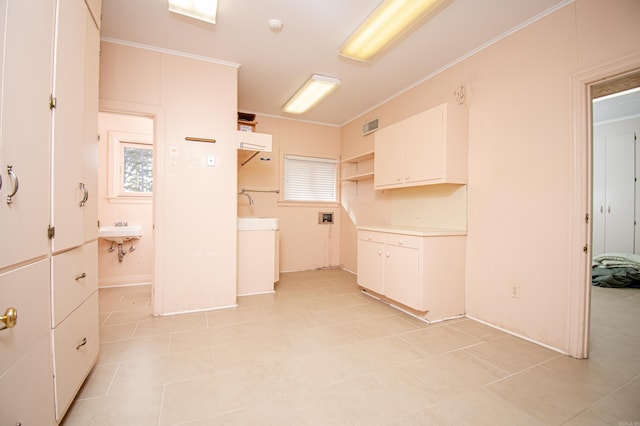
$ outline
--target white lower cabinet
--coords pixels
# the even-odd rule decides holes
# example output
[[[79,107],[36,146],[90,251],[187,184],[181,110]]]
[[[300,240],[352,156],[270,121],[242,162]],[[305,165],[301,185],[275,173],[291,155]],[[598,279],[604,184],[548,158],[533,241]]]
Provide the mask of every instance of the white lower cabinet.
[[[362,287],[414,311],[429,321],[440,320],[456,317],[464,314],[464,274],[466,237],[463,232],[436,230],[413,231],[409,233],[391,232],[382,232],[367,229],[358,231],[357,283]]]
[[[4,315],[8,308],[14,308],[17,313],[17,321],[13,327],[5,328],[4,322],[0,322],[0,346],[0,387],[4,395],[0,400],[0,425],[46,425],[53,424],[53,389],[51,383],[50,337],[49,328],[50,309],[49,286],[49,261],[46,259],[0,274],[0,315]]]
[[[95,362],[97,358],[99,348],[98,333],[98,319],[96,315],[98,308],[98,295],[97,290],[53,330],[54,366],[56,420],[60,420],[65,413]]]
[[[52,257],[52,327],[56,327],[67,317],[86,299],[98,289],[97,240],[77,248]]]
[[[0,388],[7,397],[0,398],[0,425],[55,425],[53,418],[53,388],[51,382],[50,340],[48,335],[43,337],[7,371],[0,375]]]

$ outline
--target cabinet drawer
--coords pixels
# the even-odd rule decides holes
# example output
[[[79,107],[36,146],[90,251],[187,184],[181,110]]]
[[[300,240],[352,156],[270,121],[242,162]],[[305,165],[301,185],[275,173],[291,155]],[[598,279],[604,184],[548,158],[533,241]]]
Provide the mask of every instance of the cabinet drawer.
[[[52,305],[53,327],[57,326],[92,293],[97,289],[98,283],[97,252],[97,241],[88,244],[52,257],[53,301]]]
[[[14,365],[3,375],[0,375],[0,387],[4,395],[0,400],[0,425],[54,425],[53,390],[51,383],[52,374],[51,370],[49,336],[47,334],[42,338]]]
[[[63,416],[93,365],[97,358],[99,346],[98,337],[98,292],[96,291],[57,327],[53,331],[54,363],[56,406],[56,416],[58,420]]]
[[[358,231],[358,239],[364,241],[369,241],[373,242],[384,243],[385,241],[385,234],[380,232],[361,230],[362,231]]]
[[[7,308],[12,307],[17,310],[17,324],[12,328],[0,330],[0,376],[16,362],[34,345],[43,337],[47,336],[50,330],[49,261],[46,259],[5,273],[0,274],[0,315],[4,315]]]
[[[416,236],[400,234],[385,234],[385,243],[390,245],[399,246],[418,249],[422,246],[423,242],[423,238]]]

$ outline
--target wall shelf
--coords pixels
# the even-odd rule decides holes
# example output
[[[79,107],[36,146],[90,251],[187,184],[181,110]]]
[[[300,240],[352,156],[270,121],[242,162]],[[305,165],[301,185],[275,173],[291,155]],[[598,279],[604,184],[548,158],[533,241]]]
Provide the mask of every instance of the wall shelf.
[[[341,181],[344,182],[348,181],[355,182],[362,180],[371,179],[374,177],[373,165],[374,153],[373,151],[370,151],[339,161],[342,166],[342,174]],[[363,163],[368,162],[368,165]]]
[[[340,163],[356,163],[368,160],[374,158],[374,151],[369,151],[364,153],[345,159],[341,160]]]
[[[364,173],[346,177],[341,178],[341,181],[356,181],[368,179],[372,179],[374,176],[374,172],[367,172],[369,173]]]

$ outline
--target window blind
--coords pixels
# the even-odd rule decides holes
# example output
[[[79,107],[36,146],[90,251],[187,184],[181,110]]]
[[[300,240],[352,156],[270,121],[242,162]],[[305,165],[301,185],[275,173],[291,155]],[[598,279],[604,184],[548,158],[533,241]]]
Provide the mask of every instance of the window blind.
[[[284,201],[305,201],[336,202],[336,176],[337,160],[324,158],[289,155],[284,155]]]

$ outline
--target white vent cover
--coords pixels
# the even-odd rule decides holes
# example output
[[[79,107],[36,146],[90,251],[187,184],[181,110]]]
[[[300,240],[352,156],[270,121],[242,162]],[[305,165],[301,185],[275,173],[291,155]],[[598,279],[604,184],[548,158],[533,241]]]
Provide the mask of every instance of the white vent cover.
[[[370,121],[366,122],[362,125],[362,134],[363,136],[378,130],[379,126],[379,119],[377,118]]]

